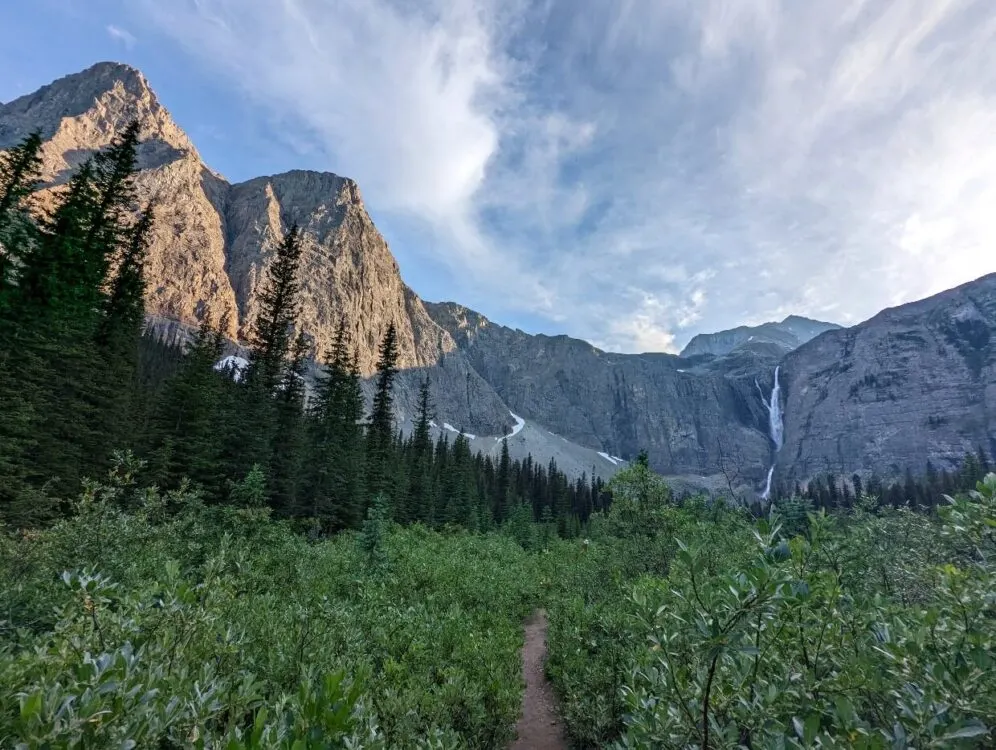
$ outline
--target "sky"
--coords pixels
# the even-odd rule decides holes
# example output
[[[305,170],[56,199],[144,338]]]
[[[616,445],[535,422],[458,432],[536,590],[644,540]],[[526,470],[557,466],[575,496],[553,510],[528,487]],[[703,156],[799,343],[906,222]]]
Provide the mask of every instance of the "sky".
[[[996,270],[996,6],[989,0],[172,0],[34,0],[0,5],[0,102],[105,59],[138,66],[209,165],[234,181],[300,167],[330,171],[356,179],[373,218],[392,248],[407,283],[426,300],[456,300],[500,323],[535,333],[568,333],[613,351],[677,351],[695,334],[798,315],[854,324],[889,306],[919,299]]]

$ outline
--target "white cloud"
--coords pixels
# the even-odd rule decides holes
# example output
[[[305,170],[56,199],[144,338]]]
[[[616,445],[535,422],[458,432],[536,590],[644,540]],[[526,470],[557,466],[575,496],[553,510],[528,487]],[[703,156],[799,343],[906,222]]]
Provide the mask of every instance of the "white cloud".
[[[129,49],[135,46],[137,42],[136,37],[126,29],[112,24],[106,26],[106,31],[110,37],[122,43]]]
[[[432,0],[426,3],[382,0],[179,0],[169,5],[143,0],[144,17],[305,133],[317,165],[357,178],[373,209],[421,221],[436,240],[430,245],[453,269],[453,296],[486,311],[540,314],[557,329],[621,350],[673,349],[696,332],[801,313],[847,322],[996,270],[996,140],[996,14],[987,0],[700,0],[686,2],[567,0]]]

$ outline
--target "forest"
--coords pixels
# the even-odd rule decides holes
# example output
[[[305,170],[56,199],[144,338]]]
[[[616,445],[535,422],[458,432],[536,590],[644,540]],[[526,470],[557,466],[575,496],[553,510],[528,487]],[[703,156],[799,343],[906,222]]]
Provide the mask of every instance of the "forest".
[[[143,262],[156,205],[137,205],[134,181],[138,128],[132,125],[112,145],[83,164],[43,209],[36,204],[41,138],[36,134],[0,157],[0,717],[0,746],[20,748],[503,748],[513,741],[522,698],[522,623],[538,607],[550,615],[548,675],[571,743],[578,748],[975,748],[996,743],[996,481],[984,452],[969,455],[961,469],[889,485],[829,479],[781,496],[767,509],[738,507],[719,498],[677,497],[640,455],[606,485],[595,479],[570,480],[555,466],[510,460],[506,445],[496,460],[472,454],[465,438],[431,440],[432,403],[425,385],[411,434],[396,431],[392,397],[398,358],[393,328],[384,332],[372,406],[366,410],[345,320],[313,387],[306,376],[308,344],[295,325],[300,241],[290,228],[266,272],[246,366],[217,370],[228,345],[209,319],[183,349],[144,336]]]

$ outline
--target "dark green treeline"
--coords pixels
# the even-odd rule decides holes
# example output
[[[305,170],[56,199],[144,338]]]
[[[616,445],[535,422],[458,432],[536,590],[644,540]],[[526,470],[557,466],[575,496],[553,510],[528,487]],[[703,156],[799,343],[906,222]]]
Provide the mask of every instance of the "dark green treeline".
[[[466,437],[431,439],[432,406],[428,381],[423,385],[412,432],[404,437],[395,428],[392,388],[398,372],[397,336],[393,323],[383,334],[371,413],[367,414],[348,321],[342,320],[313,387],[307,386],[309,342],[298,329],[300,236],[295,226],[284,236],[262,285],[247,365],[219,368],[227,343],[208,319],[185,352],[143,336],[144,258],[156,207],[138,205],[134,188],[138,126],[132,123],[108,148],[81,165],[44,216],[30,202],[39,182],[41,138],[36,133],[0,157],[0,520],[15,527],[42,524],[64,514],[86,477],[98,478],[108,470],[115,452],[129,450],[144,460],[145,478],[168,490],[190,482],[212,503],[269,504],[274,513],[326,533],[360,526],[371,504],[390,508],[396,521],[484,530],[506,523],[544,520],[566,536],[579,534],[590,515],[611,501],[600,479],[572,481],[553,464],[510,460],[505,442],[497,458],[472,453]]]

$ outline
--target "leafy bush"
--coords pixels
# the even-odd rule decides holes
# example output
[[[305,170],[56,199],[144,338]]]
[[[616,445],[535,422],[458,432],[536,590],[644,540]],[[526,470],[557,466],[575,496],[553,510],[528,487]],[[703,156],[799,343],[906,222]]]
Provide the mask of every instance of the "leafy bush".
[[[970,497],[955,499],[934,518],[891,508],[878,517],[860,510],[838,518],[810,512],[794,536],[767,521],[756,525],[749,543],[743,535],[752,525],[735,513],[722,512],[712,525],[703,521],[701,509],[673,510],[681,539],[666,577],[645,575],[628,585],[592,587],[587,603],[569,596],[553,609],[550,671],[562,695],[571,733],[580,746],[638,748],[838,747],[842,748],[991,747],[996,716],[996,571],[996,476],[991,475]]]
[[[0,594],[0,747],[504,747],[511,738],[521,703],[521,621],[537,603],[536,563],[517,543],[503,536],[443,535],[419,527],[384,529],[378,543],[384,563],[371,570],[367,552],[350,533],[311,545],[261,508],[204,507],[194,494],[138,490],[120,470],[107,485],[89,485],[72,519],[24,537],[4,536],[0,548],[0,576],[11,583]]]

